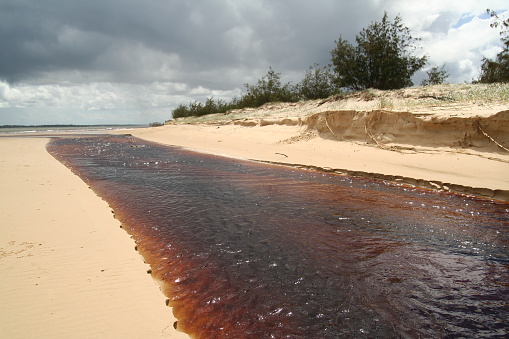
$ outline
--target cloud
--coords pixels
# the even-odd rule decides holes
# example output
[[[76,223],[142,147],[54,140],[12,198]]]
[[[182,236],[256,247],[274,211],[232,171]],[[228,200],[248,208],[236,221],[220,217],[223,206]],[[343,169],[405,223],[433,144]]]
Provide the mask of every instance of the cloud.
[[[493,57],[503,49],[500,46],[500,37],[497,31],[493,29],[489,26],[490,20],[475,17],[457,28],[452,27],[445,33],[429,33],[423,39],[423,46],[429,56],[429,63],[432,65],[439,65],[446,64],[446,68],[451,74],[449,81],[454,82],[470,81],[478,76],[483,57]]]
[[[56,84],[38,85],[19,83],[13,86],[6,82],[0,82],[0,121],[4,124],[48,124],[71,123],[112,123],[116,121],[120,123],[145,123],[157,121],[161,122],[170,119],[171,108],[181,104],[186,104],[192,100],[204,101],[208,97],[227,100],[240,94],[240,90],[236,89],[224,91],[220,90],[212,90],[201,86],[194,88],[189,88],[183,83],[159,82],[137,84],[123,83],[96,82],[85,84]],[[11,113],[16,109],[23,112],[22,116]],[[115,120],[105,122],[105,118],[110,118]],[[36,115],[29,119],[24,118],[30,115]],[[73,113],[75,118],[80,121],[73,121]],[[64,112],[70,115],[65,117]]]
[[[103,81],[134,82],[156,80],[184,81],[195,87],[213,69],[255,69],[258,73],[271,65],[280,66],[282,71],[292,67],[306,67],[312,63],[306,62],[312,57],[328,61],[333,42],[342,31],[345,36],[353,38],[353,32],[361,28],[361,23],[369,23],[378,7],[369,5],[377,1],[364,1],[365,8],[356,5],[334,1],[321,1],[311,4],[307,1],[208,1],[203,0],[162,2],[157,0],[122,0],[73,2],[53,0],[44,1],[44,6],[34,0],[24,2],[6,0],[9,5],[2,11],[0,36],[11,48],[2,50],[0,54],[6,62],[0,63],[0,76],[9,82],[32,81],[42,75],[50,81],[48,73],[69,71]]]
[[[32,117],[34,121],[66,119],[88,120],[100,117],[95,113],[100,112],[109,119],[124,119],[130,115],[122,112],[143,112],[135,117],[150,122],[164,114],[169,119],[171,109],[180,104],[213,96],[227,99],[240,94],[244,83],[255,83],[271,66],[283,75],[283,81],[300,82],[308,66],[315,63],[328,64],[333,43],[339,36],[352,41],[360,30],[383,16],[385,10],[391,18],[399,13],[414,35],[421,38],[422,52],[429,55],[430,66],[446,64],[452,82],[470,81],[476,76],[483,56],[494,56],[501,46],[497,31],[489,27],[489,21],[482,16],[487,8],[504,9],[504,1],[490,0],[482,2],[475,0],[429,0],[425,2],[402,0],[365,0],[354,2],[327,0],[310,1],[306,0],[255,1],[241,0],[144,0],[94,0],[82,1],[52,0],[2,0],[0,7],[0,101],[0,124],[7,120]],[[17,107],[24,114],[11,114]],[[51,109],[69,114],[52,114]],[[423,71],[416,78],[425,76]],[[36,115],[44,111],[46,116]]]

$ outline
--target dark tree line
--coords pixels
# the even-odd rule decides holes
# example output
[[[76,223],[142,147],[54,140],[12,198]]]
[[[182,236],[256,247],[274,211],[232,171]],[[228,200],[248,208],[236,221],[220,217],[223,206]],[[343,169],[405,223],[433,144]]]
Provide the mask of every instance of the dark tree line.
[[[481,67],[481,73],[479,79],[480,83],[509,82],[509,18],[505,19],[499,17],[496,12],[489,9],[486,10],[495,21],[491,24],[491,27],[500,29],[501,40],[504,46],[502,51],[496,55],[495,61],[487,58],[483,58],[483,63]]]
[[[172,111],[173,117],[200,116],[213,113],[223,113],[229,110],[250,107],[258,107],[269,102],[292,102],[324,98],[340,93],[344,90],[356,91],[370,88],[389,90],[412,86],[411,77],[427,63],[428,56],[415,56],[417,39],[411,36],[409,28],[404,26],[399,15],[391,21],[386,12],[381,21],[372,23],[356,36],[356,45],[351,44],[340,36],[331,52],[331,64],[323,67],[317,64],[310,66],[301,82],[295,85],[281,82],[281,74],[271,68],[255,85],[245,84],[246,93],[227,102],[208,98],[205,103],[193,102],[187,105],[180,105]],[[495,60],[483,59],[479,82],[507,82],[509,78],[509,36],[509,19],[500,19],[495,12],[487,10],[495,20],[491,27],[501,28],[502,41],[505,47]],[[422,85],[431,85],[444,83],[448,75],[443,67],[432,67],[427,73],[427,79],[423,80]]]
[[[268,73],[260,79],[255,85],[245,84],[246,93],[240,97],[236,97],[228,103],[223,100],[215,100],[212,98],[207,98],[204,104],[195,101],[187,105],[180,105],[175,109],[172,112],[174,118],[192,116],[201,116],[213,113],[223,113],[229,110],[234,109],[250,107],[258,107],[269,102],[294,102],[300,99],[298,95],[295,91],[295,87],[289,83],[281,84],[281,74],[276,72],[270,67]]]
[[[308,69],[302,82],[296,85],[281,82],[281,74],[270,68],[266,74],[253,85],[245,84],[246,93],[239,97],[234,98],[229,103],[219,99],[207,98],[205,103],[193,102],[187,105],[180,105],[175,109],[172,112],[174,118],[191,116],[201,116],[213,113],[224,113],[232,109],[236,109],[250,107],[258,107],[266,103],[273,102],[295,102],[301,100],[310,100],[328,97],[341,91],[335,84],[329,66],[321,67],[316,64]]]

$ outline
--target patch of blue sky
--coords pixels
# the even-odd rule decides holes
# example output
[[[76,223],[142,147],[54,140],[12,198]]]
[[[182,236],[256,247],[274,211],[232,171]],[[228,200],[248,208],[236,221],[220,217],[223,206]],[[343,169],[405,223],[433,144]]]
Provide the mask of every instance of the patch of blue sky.
[[[454,29],[457,29],[465,24],[469,23],[470,22],[475,18],[481,19],[482,20],[489,19],[490,17],[490,15],[486,12],[484,12],[480,15],[476,16],[467,14],[468,13],[463,14],[459,21],[454,25],[453,26]],[[506,11],[504,10],[499,10],[501,11],[495,11],[498,13],[502,13]]]

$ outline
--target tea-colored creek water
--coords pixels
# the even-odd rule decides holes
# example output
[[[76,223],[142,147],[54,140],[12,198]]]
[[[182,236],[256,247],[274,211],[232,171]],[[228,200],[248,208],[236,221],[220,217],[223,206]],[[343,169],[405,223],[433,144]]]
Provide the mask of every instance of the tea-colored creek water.
[[[214,156],[161,145],[126,136],[98,136],[94,137],[53,139],[48,148],[49,152],[79,175],[100,196],[108,202],[123,226],[135,239],[138,249],[152,269],[152,275],[163,283],[163,289],[179,320],[178,328],[198,338],[295,338],[492,337],[509,335],[509,204],[363,179],[321,173]]]

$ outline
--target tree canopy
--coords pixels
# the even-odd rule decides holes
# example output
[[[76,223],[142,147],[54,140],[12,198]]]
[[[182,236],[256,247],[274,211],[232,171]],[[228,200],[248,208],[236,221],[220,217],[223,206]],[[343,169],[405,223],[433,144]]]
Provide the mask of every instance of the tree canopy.
[[[266,75],[259,79],[256,85],[244,84],[247,92],[240,100],[243,104],[244,107],[257,107],[269,102],[288,102],[297,101],[297,97],[295,95],[294,90],[290,83],[282,84],[281,81],[281,74],[276,72],[270,67]]]
[[[413,44],[418,40],[412,37],[409,29],[402,24],[402,20],[399,15],[395,17],[394,21],[390,21],[386,12],[380,22],[375,22],[362,30],[356,37],[357,46],[352,45],[341,37],[335,42],[336,46],[331,52],[331,60],[339,86],[355,90],[363,90],[369,88],[373,88],[385,90],[397,89],[413,85],[411,78],[413,74],[424,66],[427,60],[426,56],[418,57],[411,54],[417,49]]]
[[[421,83],[422,86],[433,85],[443,84],[448,77],[449,76],[446,70],[445,69],[445,64],[440,67],[440,68],[437,66],[433,67],[428,71],[426,73],[428,77],[428,78],[423,80]]]
[[[329,66],[320,67],[318,63],[311,67],[306,71],[304,79],[297,86],[297,92],[302,99],[307,100],[326,98],[339,92],[341,90],[336,85],[334,78]]]
[[[487,11],[494,20],[490,27],[496,28],[500,28],[501,41],[503,42],[504,46],[502,51],[498,53],[495,60],[492,60],[487,58],[483,58],[483,62],[480,73],[479,82],[484,83],[505,82],[509,82],[509,18],[505,19],[500,18],[497,13],[489,9]]]

